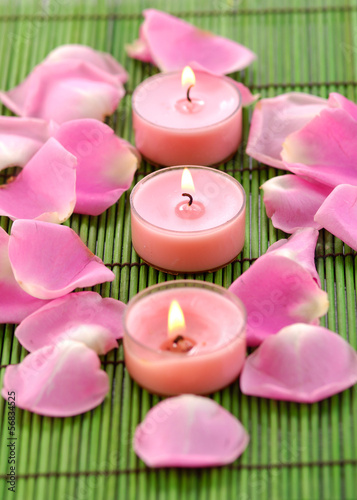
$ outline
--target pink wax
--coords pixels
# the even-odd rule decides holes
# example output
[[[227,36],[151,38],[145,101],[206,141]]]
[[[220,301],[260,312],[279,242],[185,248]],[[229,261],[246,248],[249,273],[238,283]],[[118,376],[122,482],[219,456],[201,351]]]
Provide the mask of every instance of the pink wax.
[[[206,165],[214,165],[224,161],[234,154],[241,142],[242,130],[242,113],[240,93],[236,86],[227,78],[198,71],[196,75],[196,83],[190,92],[191,102],[187,100],[186,93],[181,84],[181,73],[168,73],[156,75],[147,79],[135,89],[132,100],[133,114],[133,124],[136,146],[145,158],[155,164],[169,166],[183,164]]]
[[[136,185],[131,194],[131,221],[133,246],[141,258],[156,268],[173,273],[213,271],[229,263],[239,254],[243,247],[245,235],[245,193],[243,187],[232,177],[221,171],[207,167],[189,166],[195,187],[192,205],[188,205],[188,198],[182,196],[181,179],[184,166],[161,169],[147,176]]]
[[[243,305],[235,295],[221,287],[204,282],[189,280],[180,280],[152,286],[137,295],[129,302],[124,319],[124,350],[126,367],[132,377],[143,387],[152,392],[162,395],[175,395],[184,393],[207,394],[225,387],[238,377],[244,362],[246,350],[245,331],[246,313]],[[162,349],[162,345],[168,337],[168,312],[172,300],[177,300],[183,312],[186,323],[185,335],[197,343],[190,351],[183,353],[170,352]]]

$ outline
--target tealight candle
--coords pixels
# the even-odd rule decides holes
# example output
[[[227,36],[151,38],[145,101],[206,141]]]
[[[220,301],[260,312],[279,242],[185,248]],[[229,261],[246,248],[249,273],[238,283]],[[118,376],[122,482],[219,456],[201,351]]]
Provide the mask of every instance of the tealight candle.
[[[178,166],[159,170],[143,178],[134,188],[130,197],[132,237],[133,246],[141,258],[154,267],[174,274],[189,272],[213,271],[233,261],[243,248],[245,233],[245,193],[241,184],[232,177],[221,171],[207,167],[189,166]]]
[[[132,100],[133,116],[133,124],[136,146],[144,157],[154,164],[168,166],[183,164],[214,165],[224,161],[233,155],[241,142],[242,132],[242,118],[241,97],[238,89],[228,78],[198,71],[195,78],[190,71],[188,78],[179,72],[154,75],[143,82],[134,91]]]
[[[234,294],[219,286],[204,282],[191,280],[179,280],[152,286],[136,295],[128,304],[124,317],[124,351],[126,368],[137,383],[151,392],[161,395],[175,395],[184,393],[205,394],[211,393],[228,385],[238,377],[244,362],[246,350],[245,332],[246,322],[246,313],[243,304]]]

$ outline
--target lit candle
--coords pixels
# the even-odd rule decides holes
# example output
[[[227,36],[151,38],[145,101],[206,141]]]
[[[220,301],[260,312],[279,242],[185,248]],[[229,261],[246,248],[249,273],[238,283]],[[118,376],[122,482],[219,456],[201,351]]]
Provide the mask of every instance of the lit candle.
[[[237,257],[243,247],[245,234],[245,193],[243,187],[232,177],[221,171],[206,167],[190,166],[179,166],[159,170],[143,178],[133,189],[130,200],[131,206],[132,244],[141,258],[155,268],[175,274],[189,272],[212,271],[226,265]]]
[[[130,374],[141,386],[154,393],[162,395],[175,395],[184,393],[207,394],[227,386],[238,377],[244,362],[246,350],[245,334],[246,314],[243,304],[236,296],[224,288],[205,282],[190,280],[179,280],[152,286],[136,295],[128,304],[124,318],[124,350],[126,367]]]
[[[134,129],[136,146],[144,157],[154,164],[168,166],[183,164],[204,165],[215,165],[226,160],[234,154],[240,144],[242,133],[242,119],[241,96],[236,86],[228,78],[198,71],[196,76],[188,66],[183,73],[171,73],[159,74],[149,78],[143,82],[135,89],[132,100]]]

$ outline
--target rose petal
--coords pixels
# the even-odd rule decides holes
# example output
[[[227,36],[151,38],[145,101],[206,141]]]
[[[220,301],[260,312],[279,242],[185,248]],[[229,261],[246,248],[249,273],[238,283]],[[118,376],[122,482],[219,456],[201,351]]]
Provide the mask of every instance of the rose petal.
[[[7,92],[0,92],[0,99],[7,107],[20,116],[42,118],[46,120],[53,120],[59,123],[79,118],[92,118],[104,120],[105,116],[112,114],[117,107],[119,101],[125,93],[124,89],[117,77],[103,71],[92,65],[75,59],[70,59],[54,63],[45,62],[37,66],[27,78],[18,86]]]
[[[322,327],[303,324],[294,324],[283,329],[277,334],[266,339],[258,349],[247,358],[240,379],[241,391],[247,395],[306,403],[313,403],[329,397],[354,385],[357,381],[357,353],[342,337],[335,333]]]
[[[324,110],[302,129],[290,135],[285,141],[283,148],[282,157],[284,161],[285,168],[295,173],[328,185],[333,186],[343,183],[357,185],[357,121],[353,119],[349,113],[343,109],[337,108],[329,108]]]
[[[48,139],[52,134],[55,124],[47,121],[37,119],[2,116],[0,118],[0,170],[11,167],[23,167]]]
[[[109,207],[118,201],[122,193],[130,187],[138,164],[138,157],[132,152],[133,146],[128,147],[125,142],[116,136],[111,128],[97,120],[89,119],[75,120],[62,124],[55,135],[56,139],[69,151],[76,156],[78,161],[77,170],[76,195],[77,199],[74,212],[92,215],[99,215]]]
[[[308,181],[295,175],[283,175],[268,180],[260,187],[264,192],[263,200],[266,208],[267,216],[272,219],[273,226],[288,233],[292,233],[302,227],[311,227],[320,229],[321,225],[314,221],[314,215],[331,191],[330,187],[317,183]]]
[[[286,169],[282,160],[281,154],[283,143],[290,134],[300,129],[323,109],[327,106],[327,100],[314,96],[308,94],[292,92],[275,97],[260,100],[255,107],[252,118],[246,153],[250,156],[263,163],[278,168]]]
[[[100,354],[104,354],[118,345],[115,339],[122,338],[123,333],[122,320],[125,304],[112,298],[103,298],[95,292],[79,292],[70,294],[54,300],[49,304],[27,317],[15,330],[15,334],[21,344],[30,352],[41,348],[47,345],[53,345],[63,340],[67,339],[80,340]]]
[[[154,9],[147,9],[143,12],[145,20],[141,28],[139,40],[127,48],[128,55],[135,57],[149,62],[151,58],[161,71],[172,71],[181,70],[193,61],[198,63],[208,70],[218,74],[227,74],[245,68],[255,60],[256,55],[244,46],[230,40],[199,29],[192,25],[176,17]]]
[[[128,80],[128,74],[126,71],[113,56],[108,53],[95,50],[92,48],[84,45],[76,44],[67,44],[58,47],[49,53],[45,60],[47,62],[57,62],[65,60],[79,60],[92,65],[103,72],[117,77],[118,81],[124,83]]]
[[[317,284],[320,286],[320,279],[315,266],[315,250],[319,233],[315,228],[302,228],[297,230],[287,239],[281,239],[279,240],[268,248],[267,253],[276,252],[277,255],[287,255],[297,261],[304,269],[308,271]]]
[[[328,101],[328,105],[331,107],[336,108],[340,108],[346,111],[353,119],[357,121],[357,105],[342,95],[338,93],[330,93]]]
[[[339,185],[330,194],[315,215],[315,220],[334,235],[339,238],[352,248],[357,251],[357,186],[345,185]]]
[[[143,28],[145,21],[140,27],[139,30],[139,38],[130,44],[125,44],[125,49],[128,55],[133,58],[139,60],[143,62],[155,64],[155,62],[152,57],[149,46],[145,38],[145,34]]]
[[[15,279],[8,256],[8,250],[9,236],[0,226],[0,323],[20,323],[24,318],[44,305],[49,302],[34,297],[26,293],[19,285]]]
[[[51,137],[32,158],[21,172],[10,182],[0,186],[0,215],[8,216],[12,219],[34,219],[57,223],[61,223],[68,219],[73,212],[76,200],[76,168],[77,160],[58,142]]]
[[[183,395],[175,398],[169,398],[161,402],[149,411],[142,423],[137,427],[134,438],[134,449],[138,456],[150,467],[205,467],[228,464],[232,462],[242,454],[249,442],[249,437],[239,420],[211,399],[192,395]]]
[[[247,310],[247,345],[252,346],[258,345],[268,336],[276,333],[283,327],[296,322],[315,323],[317,319],[325,314],[328,308],[328,301],[327,294],[321,290],[312,276],[311,271],[299,263],[299,254],[291,249],[282,246],[268,252],[256,260],[252,266],[233,282],[229,289],[241,299]]]
[[[97,354],[81,342],[65,341],[53,346],[47,346],[30,354],[18,365],[11,365],[6,368],[2,395],[6,400],[9,392],[14,391],[16,395],[16,406],[41,415],[57,417],[66,417],[83,413],[96,407],[103,401],[109,389],[108,375],[100,367],[100,361]]]
[[[18,220],[13,223],[9,244],[9,257],[15,278],[21,287],[29,294],[42,299],[57,298],[67,294],[77,287],[85,287],[108,281],[112,281],[115,277],[114,273],[105,267],[102,261],[91,252],[84,244],[79,237],[71,228],[50,223],[31,220]]]

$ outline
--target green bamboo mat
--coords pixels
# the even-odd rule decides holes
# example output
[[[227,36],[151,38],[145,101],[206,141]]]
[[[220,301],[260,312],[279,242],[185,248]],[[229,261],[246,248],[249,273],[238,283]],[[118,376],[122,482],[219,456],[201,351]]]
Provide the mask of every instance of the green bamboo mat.
[[[286,500],[353,500],[357,498],[357,386],[318,404],[306,405],[273,401],[242,396],[237,382],[212,397],[241,420],[251,436],[251,443],[241,458],[224,468],[149,470],[133,453],[131,441],[136,426],[159,399],[140,389],[129,377],[123,362],[123,351],[121,347],[103,359],[103,366],[111,380],[111,391],[103,404],[95,410],[74,418],[58,419],[43,418],[25,411],[17,410],[17,494],[7,491],[7,408],[4,400],[0,399],[0,497],[24,500],[110,499],[155,500],[195,499],[200,500]],[[131,95],[134,87],[157,70],[125,56],[124,45],[137,37],[142,8],[154,7],[176,14],[204,29],[229,37],[246,45],[258,54],[258,62],[234,76],[264,97],[292,90],[309,92],[325,97],[332,91],[337,91],[357,102],[357,0],[266,0],[141,0],[82,0],[0,1],[0,88],[9,89],[18,83],[52,48],[65,43],[81,43],[112,53],[130,72],[126,96],[108,122],[118,134],[133,142],[131,115]],[[132,248],[130,234],[129,192],[117,204],[98,217],[73,215],[68,223],[115,274],[115,282],[93,288],[104,296],[110,296],[126,302],[140,290],[154,283],[175,279],[142,263]],[[234,263],[215,273],[194,276],[227,287],[274,242],[285,235],[274,228],[266,216],[259,189],[262,183],[276,174],[275,170],[252,160],[244,154],[252,110],[244,110],[244,143],[233,159],[220,167],[242,183],[248,196],[245,248]],[[356,321],[356,254],[339,240],[321,230],[316,253],[316,263],[323,287],[329,294],[330,309],[322,324],[337,332],[357,348]],[[0,342],[1,381],[7,364],[19,362],[26,354],[13,336],[14,326],[1,326],[3,333]],[[152,167],[144,162],[135,177],[135,182],[152,171]],[[8,220],[3,218],[0,225],[8,231]],[[2,114],[10,113],[3,107]]]

